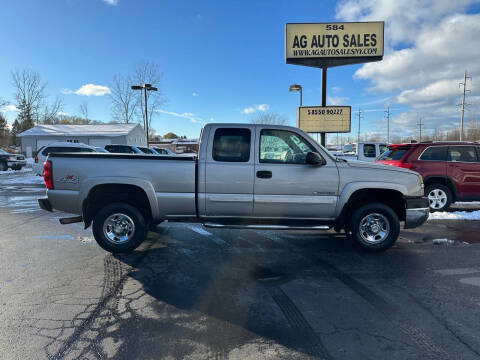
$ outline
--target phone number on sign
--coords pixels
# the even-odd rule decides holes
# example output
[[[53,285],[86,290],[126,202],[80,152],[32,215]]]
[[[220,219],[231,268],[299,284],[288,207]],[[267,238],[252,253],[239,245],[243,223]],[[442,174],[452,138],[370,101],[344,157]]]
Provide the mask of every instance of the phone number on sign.
[[[341,115],[343,110],[344,109],[308,109],[307,111],[307,115]]]

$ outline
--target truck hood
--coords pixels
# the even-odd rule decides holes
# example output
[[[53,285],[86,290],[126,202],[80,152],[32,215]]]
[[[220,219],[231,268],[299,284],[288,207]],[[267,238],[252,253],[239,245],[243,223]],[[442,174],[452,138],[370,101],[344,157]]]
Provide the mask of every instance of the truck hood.
[[[417,175],[416,173],[408,169],[378,163],[374,163],[352,160],[348,160],[345,164],[350,167],[357,168],[368,169],[381,170],[385,170],[397,172],[406,173]]]

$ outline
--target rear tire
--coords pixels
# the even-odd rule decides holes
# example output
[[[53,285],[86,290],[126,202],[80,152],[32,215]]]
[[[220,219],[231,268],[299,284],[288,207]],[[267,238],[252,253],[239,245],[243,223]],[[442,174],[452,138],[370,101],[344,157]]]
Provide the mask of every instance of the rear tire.
[[[351,238],[357,246],[364,250],[372,252],[384,251],[393,245],[399,236],[400,228],[399,220],[397,214],[389,207],[381,203],[371,203],[354,210],[348,224],[348,233],[347,237]]]
[[[448,210],[452,202],[452,194],[450,190],[447,186],[440,184],[431,184],[426,187],[425,193],[429,200],[430,208],[430,212],[444,211]]]
[[[125,203],[114,203],[104,207],[98,211],[93,220],[93,224],[92,228],[94,237],[97,242],[103,249],[112,253],[127,253],[132,251],[142,243],[146,236],[148,229],[148,225],[143,215],[137,208]]]

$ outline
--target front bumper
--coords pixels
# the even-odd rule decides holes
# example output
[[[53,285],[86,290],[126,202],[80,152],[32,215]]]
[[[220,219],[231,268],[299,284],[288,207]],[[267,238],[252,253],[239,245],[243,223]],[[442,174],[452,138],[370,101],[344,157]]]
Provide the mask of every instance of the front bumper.
[[[52,206],[48,199],[49,198],[39,198],[38,201],[40,208],[47,211],[51,212],[53,211]]]
[[[7,164],[8,167],[21,167],[19,168],[26,166],[26,161],[24,160],[10,160],[12,161],[8,161]]]
[[[430,211],[429,203],[428,198],[424,197],[419,197],[417,198],[411,198],[405,199],[406,207],[406,213],[404,229],[409,229],[413,228],[418,227],[425,223],[429,217]]]

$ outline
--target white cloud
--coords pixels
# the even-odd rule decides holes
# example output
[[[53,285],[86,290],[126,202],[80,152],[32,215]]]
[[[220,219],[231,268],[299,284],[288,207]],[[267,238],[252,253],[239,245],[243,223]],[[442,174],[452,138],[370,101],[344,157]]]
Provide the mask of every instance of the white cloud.
[[[65,88],[61,89],[60,93],[65,94],[74,94],[86,96],[101,96],[112,93],[109,87],[101,85],[89,84],[85,84],[75,91],[71,89]]]
[[[192,94],[193,97],[197,97],[200,95],[198,93],[194,92]]]
[[[184,118],[189,120],[193,123],[202,123],[203,121],[201,118],[190,112],[179,113],[171,111],[161,110],[162,109],[158,109],[154,111],[176,117]]]
[[[5,105],[1,110],[1,111],[8,112],[17,112],[19,111],[17,107],[15,105],[11,104],[7,105]]]
[[[102,0],[106,3],[110,5],[113,5],[114,6],[118,4],[119,0]]]
[[[61,111],[57,113],[59,114],[57,115],[64,116],[69,116],[70,114],[66,112]]]
[[[348,102],[349,98],[347,97],[335,97],[327,96],[327,103],[330,105],[335,106],[344,105]]]
[[[257,111],[261,111],[263,112],[269,110],[269,105],[267,104],[258,104],[260,105],[255,105],[245,108],[242,110],[240,111],[244,114],[251,114]]]
[[[456,106],[460,100],[462,90],[459,86],[465,69],[474,79],[480,77],[480,62],[474,60],[480,58],[480,14],[461,14],[473,0],[444,1],[436,0],[381,0],[377,1],[363,0],[347,0],[341,2],[337,8],[337,18],[352,21],[385,20],[386,26],[385,31],[386,51],[383,61],[365,64],[355,72],[354,78],[369,81],[371,85],[367,90],[372,93],[384,93],[391,94],[389,103],[396,102],[407,106],[410,110],[404,113],[398,114],[393,118],[393,123],[401,127],[399,131],[418,131],[417,121],[421,116],[425,123],[425,130],[445,126],[451,126],[460,116]],[[475,101],[476,95],[480,87],[473,82],[467,81],[468,89],[472,89],[472,96],[468,96],[467,102],[472,103],[471,109],[479,112],[480,102]]]
[[[106,86],[101,85],[89,84],[85,84],[80,87],[75,93],[79,95],[90,96],[102,96],[111,93],[110,88]]]
[[[331,88],[332,92],[337,93],[339,93],[341,91],[341,87],[339,86],[334,86]]]

